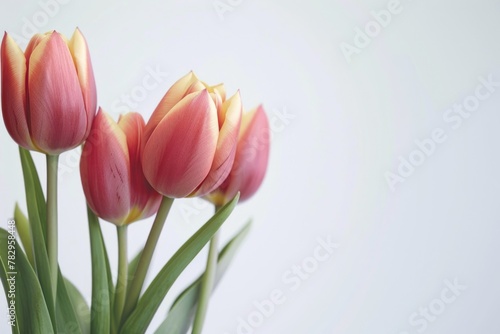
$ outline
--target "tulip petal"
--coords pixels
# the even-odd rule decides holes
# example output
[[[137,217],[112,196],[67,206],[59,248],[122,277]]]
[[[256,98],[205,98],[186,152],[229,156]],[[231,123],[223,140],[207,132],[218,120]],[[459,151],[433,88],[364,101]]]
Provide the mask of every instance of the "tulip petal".
[[[222,83],[212,86],[212,89],[220,95],[222,99],[222,101],[225,101],[226,99],[226,91],[225,87],[223,83]]]
[[[223,123],[220,128],[216,151],[210,172],[204,181],[196,191],[195,196],[202,196],[216,189],[227,177],[231,170],[234,161],[238,140],[242,111],[242,105],[239,91],[224,103],[219,114],[219,124],[221,118]]]
[[[33,150],[36,149],[30,137],[28,122],[27,108],[26,83],[26,60],[22,51],[11,37],[6,32],[2,41],[1,52],[1,70],[2,100],[2,113],[7,130],[16,143],[25,148]]]
[[[83,148],[80,164],[81,179],[87,201],[92,210],[100,217],[117,225],[124,225],[130,209],[130,172],[129,167],[130,163],[126,137],[121,128],[103,111],[99,110],[94,120],[89,137]]]
[[[140,148],[142,133],[145,123],[141,115],[135,112],[131,112],[124,115],[121,115],[117,123],[117,124],[125,135],[130,159],[132,165],[134,159],[140,158]]]
[[[270,140],[270,129],[268,119],[262,106],[259,107],[247,113],[242,116],[242,121],[234,163],[230,174],[220,187],[220,191],[224,193],[226,199],[231,198],[240,190],[240,201],[250,198],[259,188],[264,178],[268,164]]]
[[[43,38],[31,55],[29,62],[28,79],[30,110],[30,126],[33,142],[42,150],[47,153],[56,154],[77,146],[84,140],[87,127],[86,113],[82,93],[73,61],[66,43],[58,33],[54,32],[47,38]]]
[[[174,198],[184,197],[192,193],[205,178],[210,170],[216,148],[218,135],[217,112],[207,90],[200,91],[187,96],[174,106],[158,125],[145,144],[143,155],[143,163],[144,173],[147,179],[154,188],[163,195]]]
[[[38,34],[38,33],[34,35],[33,36],[30,40],[27,46],[24,55],[25,53],[25,58],[29,61],[30,58],[33,51],[40,43],[44,38],[49,38],[51,33],[42,34]]]
[[[222,83],[215,85],[211,86],[204,82],[202,82],[202,83],[208,91],[213,99],[219,113],[219,128],[223,127],[222,126],[223,121],[220,116],[220,110],[221,112],[223,102],[226,100],[226,93],[224,84]]]
[[[191,93],[200,91],[204,89],[203,84],[198,79],[192,71],[173,84],[164,96],[151,116],[146,126],[144,133],[145,142],[147,141],[160,122],[161,122],[167,113],[181,100],[187,95]]]
[[[90,130],[97,106],[97,96],[95,80],[89,51],[87,43],[84,37],[79,29],[76,29],[69,43],[69,47],[76,69],[84,100],[87,118],[86,138]]]
[[[145,124],[144,120],[140,114],[131,112],[121,116],[118,121],[118,125],[126,136],[129,155],[131,181],[130,188],[131,192],[130,197],[130,212],[127,218],[127,223],[151,216],[157,211],[161,201],[161,195],[155,191],[147,181],[143,173],[141,161],[142,150],[141,140]]]

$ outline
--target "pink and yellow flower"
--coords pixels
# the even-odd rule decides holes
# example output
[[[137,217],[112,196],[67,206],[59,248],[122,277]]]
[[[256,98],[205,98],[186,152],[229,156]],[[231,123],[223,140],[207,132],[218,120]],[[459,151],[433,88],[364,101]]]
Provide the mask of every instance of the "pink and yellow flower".
[[[160,102],[146,126],[144,137],[143,167],[146,178],[155,189],[165,196],[173,198],[180,198],[188,196],[201,196],[215,189],[222,183],[229,172],[233,163],[238,133],[241,119],[242,107],[239,92],[227,100],[223,85],[209,86],[197,79],[195,75],[191,72],[175,83]]]
[[[206,196],[210,201],[217,205],[222,205],[235,196],[238,191],[240,192],[240,202],[244,201],[251,197],[258,189],[262,184],[267,168],[269,156],[270,142],[270,129],[268,119],[262,106],[259,106],[251,111],[243,114],[236,152],[233,166],[228,176],[218,189]]]
[[[142,144],[141,140],[145,125],[144,121],[141,115],[137,113],[129,113],[120,117],[117,123],[112,120],[110,116],[100,109],[94,120],[89,139],[84,145],[80,165],[82,183],[87,202],[96,215],[119,226],[131,223],[140,219],[149,217],[157,211],[162,197],[149,185],[143,174],[141,161],[142,149]]]
[[[96,110],[97,103],[95,82],[88,47],[84,37],[77,28],[70,41],[57,32],[35,35],[30,41],[24,53],[7,32],[2,41],[1,57],[2,111],[6,128],[13,139],[22,147],[54,155],[73,148],[83,143],[88,136]]]

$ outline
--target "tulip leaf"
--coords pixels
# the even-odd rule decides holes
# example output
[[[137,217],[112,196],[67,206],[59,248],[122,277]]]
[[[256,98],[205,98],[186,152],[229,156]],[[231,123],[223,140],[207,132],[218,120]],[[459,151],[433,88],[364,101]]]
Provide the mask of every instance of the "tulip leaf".
[[[29,221],[31,229],[31,234],[33,242],[33,252],[35,256],[36,272],[52,321],[53,327],[56,327],[56,321],[53,296],[52,291],[49,263],[45,239],[45,234],[46,208],[45,199],[40,184],[37,172],[31,156],[30,152],[20,147],[20,154],[24,180]]]
[[[184,334],[188,332],[190,326],[195,313],[203,275],[196,280],[179,295],[172,305],[166,318],[155,332],[155,334]],[[215,288],[222,278],[228,268],[236,253],[249,231],[252,223],[248,222],[224,247],[218,256],[218,261],[216,269]]]
[[[64,279],[59,269],[57,300],[56,318],[57,322],[58,330],[65,333],[88,333],[89,329],[85,331],[85,326],[77,317],[75,304],[69,295],[67,287],[68,282],[64,283]],[[31,232],[29,226],[29,221],[17,204],[15,207],[14,217],[16,229],[27,254],[26,254],[33,268],[34,267],[34,263],[32,251],[32,243]],[[32,258],[30,261],[30,253]],[[74,289],[77,289],[73,286]]]
[[[64,277],[66,288],[72,304],[74,307],[81,331],[86,334],[90,333],[90,310],[88,305],[83,295],[73,283],[68,279]]]
[[[28,219],[19,207],[16,202],[14,213],[14,218],[17,232],[22,245],[24,249],[28,259],[33,268],[35,268],[35,263],[33,249],[33,243]]]
[[[135,309],[127,319],[119,333],[126,334],[144,333],[148,327],[158,308],[162,302],[172,285],[187,266],[208,242],[232,212],[239,198],[239,192],[234,198],[223,207],[196,232],[192,237],[188,239],[164,266],[141,297]]]
[[[30,151],[23,148],[19,147],[21,157],[21,161],[23,168],[23,176],[25,167],[31,171],[32,183],[32,190],[35,192],[37,205],[38,215],[40,217],[41,227],[43,235],[45,241],[47,237],[46,232],[46,203],[44,194],[42,188],[37,170],[31,155]]]
[[[137,267],[142,254],[142,251],[144,250],[142,250],[138,252],[129,263],[128,266],[128,276],[129,284],[127,284],[127,289],[131,288],[130,287],[131,285],[130,283],[133,279],[134,278]],[[127,295],[128,294],[128,290],[127,291]]]
[[[59,268],[58,273],[57,299],[56,308],[56,312],[57,328],[58,332],[63,333],[82,334],[83,332],[78,318],[75,311],[75,308],[69,296],[65,281]]]
[[[105,263],[106,274],[108,281],[108,293],[110,297],[110,303],[109,301],[110,309],[110,316],[112,315],[112,311],[114,308],[115,291],[115,287],[113,281],[112,275],[110,267],[109,259],[105,243],[100,229],[99,227],[99,231],[101,235],[101,242],[103,250]],[[115,334],[117,325],[114,322],[114,317],[111,317],[111,332]]]
[[[2,282],[7,296],[12,292],[15,295],[13,299],[9,298],[9,306],[12,305],[10,301],[15,300],[15,312],[17,332],[13,329],[13,333],[38,333],[43,334],[50,333],[54,333],[51,316],[47,307],[42,290],[35,273],[22,250],[15,240],[14,255],[12,260],[12,250],[8,251],[9,239],[9,232],[0,227],[0,245],[3,245],[0,250],[0,262]]]
[[[89,207],[87,207],[89,226],[91,250],[92,274],[92,292],[91,319],[91,333],[111,333],[111,313],[113,296],[112,283],[110,284],[110,277],[109,263],[105,246],[98,218]]]

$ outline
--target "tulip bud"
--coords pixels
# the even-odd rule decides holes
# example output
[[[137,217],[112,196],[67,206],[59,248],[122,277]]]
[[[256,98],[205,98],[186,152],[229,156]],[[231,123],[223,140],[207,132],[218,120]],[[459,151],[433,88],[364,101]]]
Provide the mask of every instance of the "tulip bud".
[[[145,123],[141,115],[137,113],[129,113],[119,118],[118,123],[113,122],[112,118],[100,109],[93,123],[89,138],[83,148],[80,164],[81,179],[85,195],[90,208],[100,217],[119,226],[127,224],[151,216],[157,211],[162,197],[149,185],[143,174],[141,161],[142,149],[141,139],[143,134]]]
[[[243,114],[233,166],[228,176],[218,189],[206,196],[206,198],[216,205],[222,205],[235,196],[238,191],[240,192],[240,202],[250,198],[259,188],[264,178],[268,164],[270,140],[270,129],[268,119],[262,106]]]
[[[173,85],[160,102],[146,126],[144,140],[143,167],[146,178],[155,189],[166,197],[179,198],[190,196],[201,196],[217,188],[227,175],[232,165],[234,157],[241,116],[241,104],[239,92],[225,102],[225,91],[223,85],[209,86],[197,79],[195,75],[191,72]]]
[[[10,36],[6,32],[2,42],[1,56],[2,110],[4,121],[9,134],[20,146],[52,155],[56,155],[82,144],[88,136],[96,110],[96,87],[87,43],[78,28],[69,42],[63,36],[56,32],[34,35],[24,53]]]

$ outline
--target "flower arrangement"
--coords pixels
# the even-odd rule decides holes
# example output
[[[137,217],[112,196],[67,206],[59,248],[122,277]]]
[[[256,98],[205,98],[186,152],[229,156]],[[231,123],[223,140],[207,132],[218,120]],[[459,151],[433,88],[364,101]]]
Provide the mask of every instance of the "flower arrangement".
[[[231,261],[238,247],[249,229],[250,222],[219,251],[219,229],[238,203],[251,197],[262,183],[268,165],[270,134],[267,116],[262,106],[244,113],[239,91],[228,98],[223,84],[211,86],[200,80],[191,72],[174,83],[161,100],[147,123],[139,113],[133,112],[121,115],[116,122],[97,104],[97,91],[87,42],[78,28],[69,40],[56,31],[33,36],[24,53],[6,32],[1,47],[1,87],[2,113],[7,131],[19,147],[26,194],[27,217],[16,204],[13,219],[6,229],[0,229],[0,275],[7,298],[12,333],[144,333],[173,283],[205,245],[210,244],[205,272],[178,296],[156,333],[187,333],[191,327],[193,333],[201,333],[211,292]],[[81,181],[87,204],[92,270],[91,305],[87,303],[81,292],[65,277],[58,264],[58,196],[57,175],[59,154],[82,145],[80,165]],[[154,251],[175,198],[201,197],[214,204],[215,214],[177,250],[147,287],[144,283]],[[154,222],[144,247],[135,257],[130,258],[127,249],[127,225],[154,215]],[[112,276],[107,252],[100,225],[101,219],[116,225],[118,244],[118,273],[115,281]],[[47,184],[44,193],[30,150],[47,155]]]

